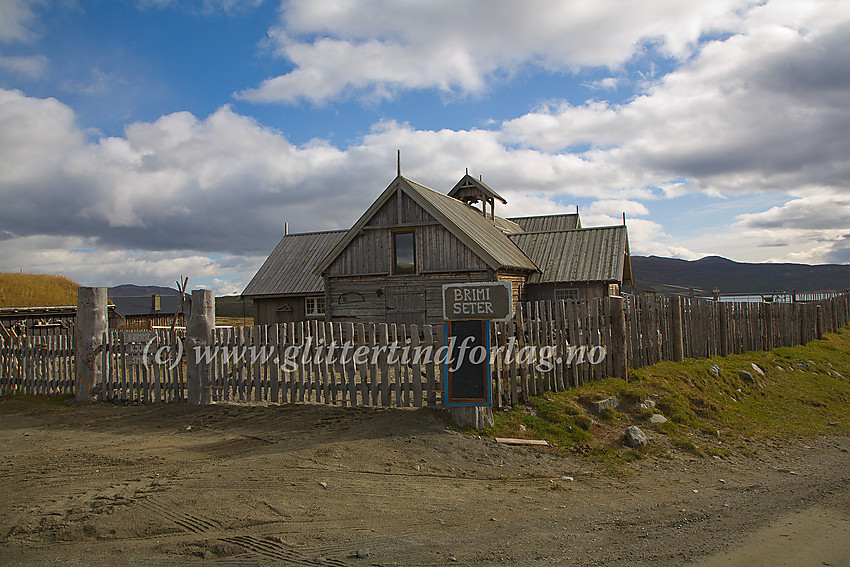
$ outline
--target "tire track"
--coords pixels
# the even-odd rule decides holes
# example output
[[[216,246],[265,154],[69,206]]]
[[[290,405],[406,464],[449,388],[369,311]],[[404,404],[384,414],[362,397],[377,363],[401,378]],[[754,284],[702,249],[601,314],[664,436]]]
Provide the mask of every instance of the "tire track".
[[[239,546],[253,553],[283,561],[283,565],[305,567],[323,566],[340,567],[351,567],[349,563],[334,559],[322,558],[311,559],[304,554],[280,543],[270,539],[262,539],[249,535],[242,535],[223,538],[219,538],[219,541]]]

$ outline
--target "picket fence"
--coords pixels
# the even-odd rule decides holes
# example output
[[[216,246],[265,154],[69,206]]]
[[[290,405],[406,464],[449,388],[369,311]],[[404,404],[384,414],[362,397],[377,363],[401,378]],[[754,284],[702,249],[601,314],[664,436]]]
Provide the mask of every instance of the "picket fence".
[[[442,366],[435,354],[444,343],[442,325],[409,326],[379,323],[310,322],[264,326],[217,328],[203,360],[209,362],[209,399],[215,402],[312,403],[377,406],[416,407],[442,404]],[[635,368],[674,358],[672,301],[682,301],[682,333],[685,357],[701,358],[802,344],[850,324],[850,295],[844,294],[815,302],[799,303],[738,303],[655,296],[625,296],[628,366]],[[511,405],[547,391],[558,391],[609,375],[612,367],[611,350],[610,302],[606,298],[585,302],[556,301],[517,304],[513,321],[491,324],[491,341],[494,406]],[[105,332],[100,356],[104,377],[98,395],[102,399],[131,403],[156,403],[186,400],[187,355],[183,332],[157,328],[148,352],[148,365],[139,364],[138,344],[131,346],[126,331]],[[59,395],[74,394],[74,353],[70,334],[44,337],[0,338],[0,393]],[[366,361],[350,355],[360,346],[368,348]],[[339,356],[343,344],[351,343],[348,359]],[[403,354],[407,348],[408,357],[393,357],[392,344]],[[331,343],[337,356],[328,356]],[[432,355],[417,358],[415,352]]]

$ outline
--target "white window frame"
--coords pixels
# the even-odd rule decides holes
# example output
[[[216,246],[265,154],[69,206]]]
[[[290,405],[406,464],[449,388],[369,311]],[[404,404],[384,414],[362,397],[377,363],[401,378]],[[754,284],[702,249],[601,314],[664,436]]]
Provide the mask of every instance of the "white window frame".
[[[325,305],[325,300],[324,296],[311,296],[305,298],[305,312],[307,317],[320,317],[324,316],[326,312]]]

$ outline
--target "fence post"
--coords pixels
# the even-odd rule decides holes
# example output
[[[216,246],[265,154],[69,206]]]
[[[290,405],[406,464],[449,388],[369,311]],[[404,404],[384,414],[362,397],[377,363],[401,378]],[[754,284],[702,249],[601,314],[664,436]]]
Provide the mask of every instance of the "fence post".
[[[672,318],[671,330],[672,340],[673,361],[680,362],[684,360],[683,320],[682,311],[682,296],[671,296]]]
[[[612,376],[621,378],[628,380],[627,337],[626,318],[624,300],[623,296],[609,296],[610,318],[611,316],[611,357],[612,367],[611,372]]]
[[[824,332],[824,316],[822,306],[820,303],[816,307],[816,322],[815,320],[816,328],[816,336],[817,340],[822,340]]]
[[[74,332],[75,378],[75,397],[77,401],[89,401],[96,399],[99,388],[102,387],[103,377],[102,359],[99,355],[104,347],[103,342],[104,333],[108,330],[107,307],[107,289],[103,287],[78,287],[78,293]]]
[[[718,302],[717,307],[719,310],[719,330],[720,356],[724,357],[728,356],[729,352],[728,316],[726,307],[722,302]]]
[[[192,290],[192,299],[189,319],[186,330],[187,384],[187,402],[192,405],[207,404],[212,403],[210,373],[212,361],[203,356],[205,346],[212,346],[213,332],[215,325],[215,306],[214,293],[211,289]]]

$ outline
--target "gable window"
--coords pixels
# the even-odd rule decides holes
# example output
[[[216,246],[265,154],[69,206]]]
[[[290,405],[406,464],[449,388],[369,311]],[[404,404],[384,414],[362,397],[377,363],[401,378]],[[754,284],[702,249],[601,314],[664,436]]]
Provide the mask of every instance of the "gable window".
[[[393,274],[411,274],[416,273],[415,252],[415,240],[413,231],[400,231],[392,233],[393,237]]]
[[[577,288],[556,288],[554,294],[555,292],[555,300],[561,300],[578,301],[579,297],[579,293]]]
[[[325,316],[325,298],[321,295],[316,297],[309,297],[305,298],[306,315],[314,317],[319,316]]]

